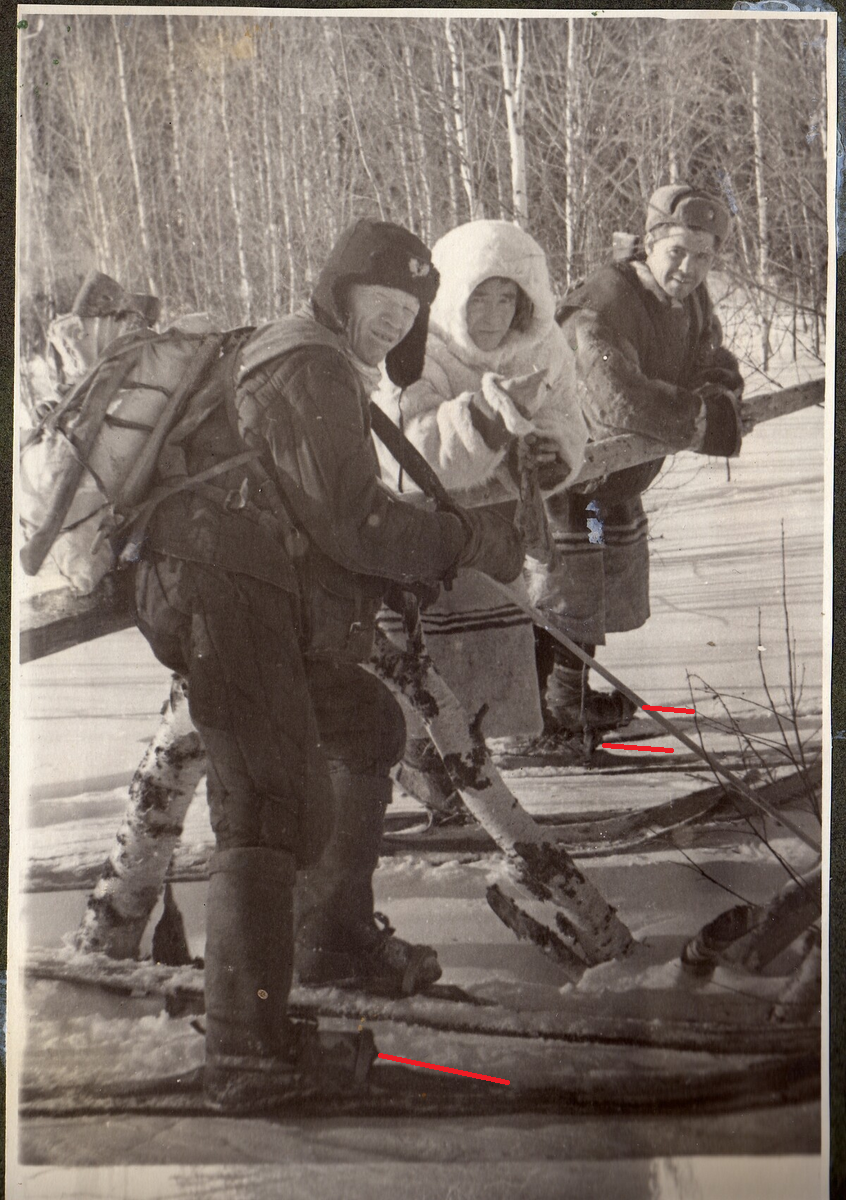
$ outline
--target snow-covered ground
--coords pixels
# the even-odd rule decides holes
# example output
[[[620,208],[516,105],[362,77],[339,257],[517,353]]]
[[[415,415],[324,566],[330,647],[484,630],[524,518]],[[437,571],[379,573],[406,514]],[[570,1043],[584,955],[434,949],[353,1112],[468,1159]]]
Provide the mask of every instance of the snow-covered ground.
[[[14,1195],[25,1197],[315,1196],[380,1197],[403,1187],[412,1195],[490,1197],[764,1196],[792,1200],[817,1194],[819,1106],[805,1103],[783,1108],[673,1117],[530,1116],[456,1121],[333,1119],[286,1122],[114,1117],[106,1120],[38,1118],[22,1123]],[[613,636],[599,658],[653,705],[690,706],[690,674],[698,713],[719,719],[719,706],[700,681],[719,692],[745,729],[771,739],[777,735],[760,673],[759,648],[771,694],[781,703],[787,683],[781,545],[784,530],[787,605],[804,687],[799,706],[803,736],[813,743],[822,708],[823,548],[823,413],[813,408],[757,428],[727,477],[726,463],[679,455],[649,496],[652,519],[652,619],[637,633]],[[746,981],[719,972],[705,985],[685,975],[678,962],[679,949],[705,921],[742,899],[764,902],[787,878],[774,858],[756,839],[723,836],[708,846],[592,857],[581,866],[647,949],[634,966],[607,965],[590,971],[576,990],[533,946],[517,943],[486,906],[485,887],[500,871],[494,855],[446,863],[402,854],[383,859],[376,881],[378,906],[388,912],[400,935],[436,945],[448,981],[518,1010],[550,1011],[582,995],[600,1012],[651,1017],[722,1013],[737,1021],[757,1020],[783,982],[779,972]],[[15,754],[15,847],[21,860],[104,852],[122,814],[128,781],[151,735],[170,680],[137,633],[129,631],[30,664],[22,669]],[[26,1034],[25,1075],[47,1086],[178,1070],[200,1062],[203,1044],[187,1018],[166,1018],[157,1002],[111,998],[44,981],[31,985],[11,1020],[13,1049]],[[380,1051],[541,1084],[590,1069],[589,1056],[567,1044],[455,1034],[378,1021],[374,1028]],[[646,807],[714,783],[708,771],[632,776],[510,771],[507,782],[530,812],[585,814]],[[28,946],[57,946],[79,924],[85,893],[20,893],[16,926]],[[177,886],[194,953],[203,953],[203,883]],[[210,840],[201,788],[189,814],[186,840]],[[799,870],[809,867],[813,854],[793,838],[780,836],[776,848]],[[633,1072],[660,1070],[660,1055],[625,1050]],[[729,750],[732,741],[705,721],[704,730],[714,749]],[[719,1190],[711,1190],[719,1155],[736,1156],[722,1163]],[[397,792],[395,810],[413,810],[413,802]],[[674,744],[655,729],[654,744]]]

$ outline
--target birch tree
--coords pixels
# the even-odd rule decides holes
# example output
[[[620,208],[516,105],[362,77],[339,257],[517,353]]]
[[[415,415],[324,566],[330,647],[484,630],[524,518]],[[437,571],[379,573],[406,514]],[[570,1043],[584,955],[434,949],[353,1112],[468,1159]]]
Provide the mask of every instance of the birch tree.
[[[512,20],[498,19],[497,24],[499,40],[504,99],[508,130],[511,170],[513,220],[524,229],[528,224],[528,199],[526,179],[526,156],[524,130],[526,95],[525,64],[525,36],[523,19]],[[517,39],[516,62],[511,43],[511,24],[516,24]]]

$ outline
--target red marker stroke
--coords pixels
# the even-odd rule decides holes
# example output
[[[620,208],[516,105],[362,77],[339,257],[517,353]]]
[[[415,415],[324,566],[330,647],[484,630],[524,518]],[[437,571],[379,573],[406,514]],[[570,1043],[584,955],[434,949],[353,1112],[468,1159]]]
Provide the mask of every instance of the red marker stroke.
[[[658,746],[643,746],[628,744],[602,743],[602,748],[624,750],[633,750],[641,752],[653,752],[674,753],[674,748]]]
[[[398,1063],[479,1079],[503,1085],[510,1085],[510,1080],[448,1067],[391,1055],[379,1052],[378,1058]]]
[[[653,711],[688,714],[695,715],[695,709],[691,708],[659,706],[644,704],[641,706],[644,711]]]

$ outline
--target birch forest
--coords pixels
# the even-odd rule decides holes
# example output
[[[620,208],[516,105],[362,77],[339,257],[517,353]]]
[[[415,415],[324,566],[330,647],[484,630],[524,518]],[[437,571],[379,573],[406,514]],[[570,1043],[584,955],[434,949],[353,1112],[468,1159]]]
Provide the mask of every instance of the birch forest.
[[[641,232],[645,200],[657,185],[682,179],[722,195],[735,216],[734,231],[719,268],[755,314],[760,357],[766,369],[774,312],[786,312],[794,349],[822,354],[827,260],[825,26],[813,20],[558,16],[408,16],[186,14],[175,8],[168,13],[31,15],[20,23],[18,240],[21,352],[41,352],[48,321],[68,309],[85,274],[93,267],[111,274],[129,289],[160,295],[165,320],[190,311],[207,311],[223,328],[256,323],[290,310],[305,297],[334,238],[352,218],[371,214],[407,225],[430,243],[458,223],[484,216],[518,221],[545,247],[559,293],[609,257],[614,231]]]

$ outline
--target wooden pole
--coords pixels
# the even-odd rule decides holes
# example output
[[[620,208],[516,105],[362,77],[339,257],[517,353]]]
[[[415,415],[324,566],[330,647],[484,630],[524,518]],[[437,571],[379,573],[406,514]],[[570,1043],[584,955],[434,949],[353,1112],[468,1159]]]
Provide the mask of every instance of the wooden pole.
[[[21,603],[20,660],[22,664],[94,638],[131,626],[134,622],[128,600],[122,614],[116,596],[123,593],[122,587],[109,577],[88,597],[77,596],[68,589],[57,589],[40,598],[24,598]],[[585,464],[577,478],[578,482],[601,478],[610,471],[652,459],[664,453],[660,445],[647,439],[627,436],[587,445]],[[824,401],[825,380],[818,379],[797,386],[752,398],[744,403],[752,419],[758,424]],[[455,497],[456,501],[474,505],[515,499],[500,484]],[[104,616],[103,627],[98,629],[96,618],[98,601],[102,602]],[[409,502],[425,503],[425,497],[414,492],[407,497]]]

